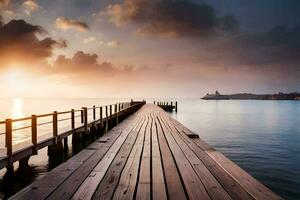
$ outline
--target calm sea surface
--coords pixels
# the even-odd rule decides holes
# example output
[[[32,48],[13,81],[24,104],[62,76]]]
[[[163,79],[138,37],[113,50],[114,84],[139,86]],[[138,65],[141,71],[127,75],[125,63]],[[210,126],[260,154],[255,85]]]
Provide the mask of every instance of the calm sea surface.
[[[300,199],[300,101],[208,101],[193,99],[187,99],[183,100],[178,100],[179,108],[178,113],[171,113],[172,116],[199,135],[205,141],[220,151],[252,175],[278,194],[287,199]],[[91,107],[94,105],[99,106],[124,101],[128,101],[130,99],[11,99],[0,99],[0,121],[6,118],[16,118],[38,114],[51,112],[55,110],[62,111],[81,108],[83,106]],[[49,160],[47,153],[47,149],[40,150],[38,155],[30,157],[30,171],[26,172],[26,177],[16,170],[14,176],[8,176],[5,169],[0,170],[0,198],[6,198],[28,184],[77,152],[79,148],[70,146],[70,148],[68,152],[56,161]],[[14,144],[28,140],[30,135],[30,130],[17,132],[14,136]],[[4,148],[4,137],[0,135],[0,150]],[[41,132],[51,134],[50,127],[43,127]],[[63,122],[68,124],[61,124],[61,127],[67,126],[70,122]],[[21,126],[26,124],[20,124],[15,126]],[[3,127],[0,127],[2,133]]]

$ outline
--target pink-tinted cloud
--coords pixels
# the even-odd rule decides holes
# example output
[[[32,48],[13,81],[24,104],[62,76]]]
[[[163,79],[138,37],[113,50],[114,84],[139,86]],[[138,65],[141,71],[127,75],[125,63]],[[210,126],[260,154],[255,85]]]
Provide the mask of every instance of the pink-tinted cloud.
[[[58,17],[55,22],[57,28],[64,30],[74,29],[75,30],[83,32],[89,30],[89,26],[84,22],[76,20],[63,17]]]

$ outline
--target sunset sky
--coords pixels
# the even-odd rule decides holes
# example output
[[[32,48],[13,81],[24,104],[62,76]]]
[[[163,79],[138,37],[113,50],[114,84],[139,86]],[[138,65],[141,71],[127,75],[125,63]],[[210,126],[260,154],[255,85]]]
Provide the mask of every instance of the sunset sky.
[[[300,90],[300,1],[292,0],[142,0],[0,0],[0,93],[0,97],[146,97],[200,97],[206,93],[218,90],[222,93],[249,92],[260,93],[294,92]]]

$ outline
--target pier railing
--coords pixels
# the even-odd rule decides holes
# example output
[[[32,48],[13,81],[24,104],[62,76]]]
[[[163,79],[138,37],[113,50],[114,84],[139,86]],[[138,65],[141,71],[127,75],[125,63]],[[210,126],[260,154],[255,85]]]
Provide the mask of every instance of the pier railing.
[[[178,103],[176,100],[175,102],[171,101],[170,102],[166,101],[154,101],[153,104],[155,104],[162,108],[163,110],[167,111],[171,111],[175,110],[176,113],[178,110]]]
[[[60,112],[55,111],[51,113],[36,115],[32,115],[29,117],[14,119],[7,119],[4,121],[0,121],[0,125],[5,127],[5,131],[0,134],[1,135],[5,135],[5,139],[6,155],[0,159],[0,169],[4,167],[6,164],[10,164],[24,156],[17,156],[14,154],[19,154],[23,151],[30,150],[31,154],[37,154],[37,150],[47,146],[51,140],[54,144],[77,132],[87,132],[90,127],[96,123],[101,125],[101,127],[106,126],[106,131],[109,124],[114,119],[114,124],[118,124],[119,120],[127,111],[131,111],[145,103],[144,101],[136,102],[130,101],[132,102],[125,102],[107,105],[103,106],[83,107],[80,109],[72,109],[68,111]],[[31,134],[23,145],[13,143],[13,137],[15,132],[27,130],[25,129],[30,129],[26,133],[30,132]],[[38,140],[38,128],[47,125],[53,126],[51,131],[53,135],[42,135],[45,136],[40,143]],[[69,128],[61,133],[59,133],[59,123],[68,124],[69,120]],[[22,146],[22,149],[14,150],[14,146]],[[25,124],[27,125],[14,127],[15,124],[21,124]]]

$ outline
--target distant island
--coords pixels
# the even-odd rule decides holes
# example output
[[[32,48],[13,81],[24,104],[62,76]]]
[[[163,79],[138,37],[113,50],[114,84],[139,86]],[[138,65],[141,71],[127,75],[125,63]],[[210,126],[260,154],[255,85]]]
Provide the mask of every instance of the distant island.
[[[220,94],[217,90],[214,94],[210,94],[208,93],[203,97],[200,99],[207,100],[300,100],[300,93],[281,93],[281,92],[277,94],[260,94],[244,93],[230,94],[226,95],[224,94]]]

